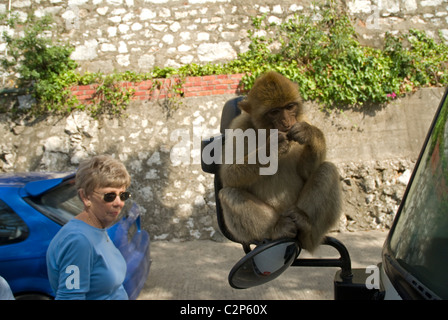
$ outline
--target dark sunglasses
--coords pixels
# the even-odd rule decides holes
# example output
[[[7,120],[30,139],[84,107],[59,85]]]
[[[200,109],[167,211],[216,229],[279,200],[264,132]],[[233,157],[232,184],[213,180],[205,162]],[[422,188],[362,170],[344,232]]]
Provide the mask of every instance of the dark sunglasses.
[[[117,195],[117,194],[113,192],[109,193],[101,193],[93,191],[95,193],[103,195],[103,200],[106,202],[112,202],[116,199]],[[118,195],[121,201],[125,201],[129,199],[131,197],[131,193],[129,192],[123,192]]]

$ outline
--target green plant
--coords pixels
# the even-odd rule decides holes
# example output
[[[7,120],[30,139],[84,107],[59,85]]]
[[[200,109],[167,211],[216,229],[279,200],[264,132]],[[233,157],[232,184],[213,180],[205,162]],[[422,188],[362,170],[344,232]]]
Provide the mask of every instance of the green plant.
[[[397,36],[387,35],[384,50],[361,46],[356,38],[356,34],[349,16],[331,1],[319,5],[320,9],[306,14],[295,15],[292,19],[279,25],[269,25],[264,22],[264,16],[253,20],[254,29],[248,35],[251,41],[249,51],[239,56],[238,60],[250,69],[250,74],[243,79],[245,87],[249,90],[258,75],[268,69],[278,71],[299,84],[300,91],[305,100],[318,100],[328,107],[343,105],[360,106],[367,102],[384,103],[404,93],[423,86],[446,85],[448,80],[448,46],[442,43],[437,43],[421,31],[411,30],[406,34]],[[276,41],[281,45],[275,50],[270,49]],[[265,30],[271,37],[256,35]]]
[[[406,82],[403,84],[408,90],[414,87],[446,85],[448,84],[448,46],[442,43],[437,43],[431,38],[427,36],[425,32],[411,29],[407,34],[398,35],[386,34],[384,53],[391,58],[393,72],[396,77],[402,79]]]
[[[23,37],[15,37],[7,32],[3,32],[3,37],[8,47],[9,57],[2,59],[1,63],[4,69],[13,72],[20,72],[19,85],[29,85],[34,81],[47,80],[57,75],[76,68],[76,63],[69,57],[73,49],[65,44],[60,43],[54,44],[51,38],[43,36],[52,30],[52,19],[51,15],[47,15],[39,19],[32,15],[30,15],[24,24],[23,33]],[[18,15],[8,18],[4,15],[0,19],[1,23],[8,26],[14,30],[18,27],[19,21]]]
[[[70,70],[60,74],[54,74],[50,77],[46,79],[42,79],[34,83],[33,93],[38,102],[32,111],[37,114],[48,112],[67,114],[76,109],[84,109],[85,106],[81,104],[77,98],[71,94],[70,87],[77,82],[80,75],[73,70]]]
[[[17,16],[8,17],[4,14],[0,19],[0,23],[8,26],[13,29],[20,27],[23,31],[23,36],[19,36],[6,32],[2,35],[8,47],[8,56],[0,61],[2,68],[7,72],[21,74],[16,83],[20,87],[30,87],[32,92],[38,103],[33,106],[32,113],[39,114],[47,112],[66,114],[76,109],[87,110],[95,117],[101,114],[117,115],[122,113],[126,108],[134,92],[132,88],[123,87],[120,82],[131,81],[139,81],[150,76],[145,74],[138,74],[130,71],[105,75],[98,73],[86,73],[82,76],[75,70],[77,66],[76,62],[70,58],[73,48],[60,42],[54,42],[48,35],[53,31],[54,25],[50,14],[39,19],[32,15],[21,25]],[[75,85],[82,84],[98,84],[93,103],[85,105],[80,103],[76,96],[72,95],[70,88]]]
[[[142,74],[130,71],[105,75],[101,73],[87,73],[80,75],[75,69],[77,64],[69,58],[73,48],[42,35],[53,31],[54,24],[49,16],[38,19],[32,16],[23,24],[23,36],[19,38],[5,32],[3,36],[7,44],[9,54],[7,58],[0,60],[2,68],[10,73],[21,73],[18,83],[21,87],[32,86],[38,103],[33,111],[67,113],[77,109],[89,110],[94,117],[103,114],[118,115],[124,112],[133,96],[133,90],[122,83],[165,78],[171,81],[154,80],[152,90],[163,90],[169,94],[160,102],[171,113],[180,103],[183,83],[186,77],[219,74],[245,73],[241,83],[245,90],[250,89],[257,77],[268,70],[275,70],[298,84],[304,100],[315,100],[330,108],[340,105],[360,106],[367,102],[384,103],[406,92],[425,86],[448,86],[448,46],[443,43],[438,43],[421,31],[411,30],[407,33],[398,35],[386,34],[383,50],[363,46],[356,40],[356,34],[349,16],[331,0],[320,3],[308,14],[300,14],[278,25],[267,23],[266,15],[252,18],[252,27],[247,34],[250,43],[247,51],[238,55],[237,59],[225,63],[189,64],[176,69],[171,67],[164,68],[156,67],[150,72]],[[94,103],[82,104],[71,94],[70,86],[97,84]],[[2,16],[0,22],[14,29],[18,24],[18,18]]]
[[[93,104],[89,105],[88,109],[91,113],[93,117],[98,117],[99,115],[106,114],[114,116],[117,115],[121,115],[126,109],[135,91],[132,87],[129,88],[120,83],[126,79],[127,74],[114,74],[102,76],[100,73],[94,82],[98,84],[96,91],[93,97]]]
[[[37,112],[44,110],[42,109],[51,110],[56,109],[61,111],[63,104],[69,110],[77,105],[77,101],[70,94],[68,87],[71,83],[75,82],[76,76],[74,70],[77,66],[76,62],[69,57],[73,49],[67,45],[59,42],[55,43],[49,35],[53,28],[53,21],[51,16],[47,15],[41,18],[37,18],[33,15],[28,16],[27,20],[22,24],[19,20],[18,16],[12,15],[8,17],[4,14],[0,19],[1,24],[7,25],[11,30],[18,30],[22,29],[23,36],[16,36],[18,32],[14,32],[15,35],[9,32],[4,32],[2,36],[8,48],[8,56],[0,60],[1,65],[5,71],[11,74],[17,73],[21,75],[17,80],[17,86],[22,87],[32,87],[33,94],[39,103],[32,111]]]
[[[157,92],[156,97],[159,104],[165,111],[167,116],[170,116],[182,103],[181,98],[184,93],[182,88],[185,81],[185,77],[177,76],[164,79],[154,79],[150,91]],[[163,95],[163,99],[159,97]]]

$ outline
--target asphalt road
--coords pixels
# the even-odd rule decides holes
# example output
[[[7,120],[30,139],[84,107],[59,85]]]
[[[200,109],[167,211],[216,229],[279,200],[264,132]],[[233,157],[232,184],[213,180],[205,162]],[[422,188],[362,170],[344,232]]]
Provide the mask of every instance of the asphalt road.
[[[151,242],[151,255],[152,263],[149,276],[141,293],[137,299],[142,300],[296,300],[333,300],[333,280],[338,267],[291,267],[276,279],[263,285],[248,289],[233,289],[228,282],[228,275],[233,266],[245,255],[241,245],[230,242],[202,241],[177,242],[155,241]],[[352,268],[365,268],[370,265],[375,265],[381,261],[381,252],[387,233],[383,231],[362,231],[358,232],[334,233],[330,235],[343,242],[349,251],[352,263]],[[312,256],[328,258],[338,257],[337,251],[333,248],[326,246],[321,246]],[[309,253],[303,251],[300,257],[310,257]]]

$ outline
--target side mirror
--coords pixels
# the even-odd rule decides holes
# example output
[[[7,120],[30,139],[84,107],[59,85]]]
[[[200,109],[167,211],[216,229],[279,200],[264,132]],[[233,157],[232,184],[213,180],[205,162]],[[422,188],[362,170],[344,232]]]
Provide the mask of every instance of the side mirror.
[[[229,277],[229,283],[233,288],[240,289],[244,289],[260,285],[275,279],[285,271],[296,259],[300,253],[301,249],[295,239],[281,239],[259,245],[251,251],[234,266],[230,272]]]

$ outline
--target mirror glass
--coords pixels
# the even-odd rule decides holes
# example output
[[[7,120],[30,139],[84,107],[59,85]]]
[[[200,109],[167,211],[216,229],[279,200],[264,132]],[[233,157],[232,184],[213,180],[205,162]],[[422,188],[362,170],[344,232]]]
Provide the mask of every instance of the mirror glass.
[[[294,261],[300,253],[300,248],[295,240],[291,239],[282,239],[262,244],[258,246],[239,261],[231,270],[229,276],[229,283],[233,288],[244,289],[263,284],[276,278],[286,270]]]

